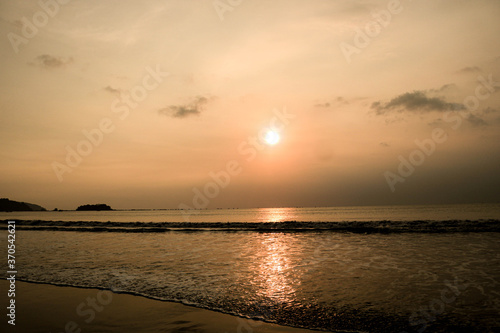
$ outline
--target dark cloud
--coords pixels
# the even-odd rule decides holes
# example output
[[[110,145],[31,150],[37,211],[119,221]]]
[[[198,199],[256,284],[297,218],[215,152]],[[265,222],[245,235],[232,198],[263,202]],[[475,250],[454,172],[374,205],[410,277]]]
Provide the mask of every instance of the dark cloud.
[[[491,113],[495,113],[499,111],[490,107],[488,107],[484,109],[483,112],[483,113],[487,114]]]
[[[114,88],[108,85],[104,88],[103,89],[108,92],[114,94],[120,94],[121,90],[119,89]]]
[[[399,112],[408,111],[424,112],[437,111],[462,110],[466,108],[462,104],[454,103],[449,103],[439,97],[428,97],[424,91],[415,91],[413,92],[405,93],[394,98],[385,104],[379,101],[372,103],[371,108],[373,109],[380,115],[390,111],[397,111]]]
[[[22,21],[20,20],[16,20],[8,22],[9,23],[15,27],[21,29],[22,29],[24,25]]]
[[[466,120],[473,126],[478,127],[487,126],[488,124],[486,121],[479,117],[471,114],[471,115],[468,116]]]
[[[33,65],[40,67],[49,69],[56,68],[60,68],[65,66],[73,62],[73,58],[71,57],[67,58],[49,55],[48,54],[44,54],[36,57],[30,64]]]
[[[456,85],[454,84],[446,84],[441,87],[442,88],[436,89],[432,89],[429,91],[434,92],[440,93],[457,90],[458,89]]]
[[[314,105],[314,107],[321,108],[326,108],[338,106],[351,103],[351,102],[343,97],[339,96],[337,97],[336,97],[330,102],[318,103]],[[356,98],[358,99],[353,99],[356,100],[361,98]]]
[[[435,127],[442,126],[444,122],[441,118],[436,118],[438,119],[435,119],[428,123],[429,126]]]
[[[162,115],[169,116],[176,118],[185,118],[189,116],[198,115],[203,111],[206,104],[208,103],[209,99],[206,97],[201,96],[197,96],[192,102],[186,105],[172,105],[161,109],[157,112]]]
[[[390,145],[388,143],[384,142],[380,142],[379,145],[383,147],[390,147]]]
[[[475,66],[471,66],[469,67],[465,67],[459,70],[458,73],[474,73],[481,72],[481,69],[479,67]]]

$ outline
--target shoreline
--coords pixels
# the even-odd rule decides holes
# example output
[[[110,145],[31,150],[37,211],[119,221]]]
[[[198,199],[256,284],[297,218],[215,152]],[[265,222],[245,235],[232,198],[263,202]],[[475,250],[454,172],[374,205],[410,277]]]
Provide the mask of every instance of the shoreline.
[[[248,319],[216,311],[208,310],[171,301],[158,300],[144,296],[135,295],[128,293],[117,293],[102,289],[66,286],[61,286],[37,282],[29,282],[16,280],[16,309],[15,326],[7,323],[9,318],[5,315],[0,327],[5,327],[4,332],[50,332],[54,333],[113,332],[165,332],[244,333],[279,333],[283,332],[298,333],[310,333],[319,331],[278,325],[261,321]],[[1,285],[4,290],[8,290],[8,283],[7,279],[2,279]]]

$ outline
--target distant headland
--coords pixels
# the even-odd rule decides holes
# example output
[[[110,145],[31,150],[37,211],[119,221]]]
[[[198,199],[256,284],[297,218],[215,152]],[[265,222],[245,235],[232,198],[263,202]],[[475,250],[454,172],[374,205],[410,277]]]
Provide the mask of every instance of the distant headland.
[[[46,211],[46,209],[38,205],[24,202],[19,202],[11,200],[7,198],[0,198],[0,211],[4,212],[23,211]]]
[[[109,205],[103,204],[85,204],[87,205],[82,205],[80,206],[75,210],[80,211],[95,211],[112,210],[112,209]]]

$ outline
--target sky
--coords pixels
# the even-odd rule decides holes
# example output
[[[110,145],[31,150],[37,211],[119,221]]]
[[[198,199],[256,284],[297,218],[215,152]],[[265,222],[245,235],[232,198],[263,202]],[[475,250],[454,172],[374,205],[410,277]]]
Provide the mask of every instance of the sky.
[[[437,0],[429,1],[280,0],[150,1],[44,0],[39,1],[3,1],[0,5],[0,197],[39,204],[48,209],[73,209],[86,203],[105,203],[114,208],[194,208],[331,206],[500,202],[500,19],[500,2],[496,0]],[[265,141],[268,130],[280,140],[274,145]]]

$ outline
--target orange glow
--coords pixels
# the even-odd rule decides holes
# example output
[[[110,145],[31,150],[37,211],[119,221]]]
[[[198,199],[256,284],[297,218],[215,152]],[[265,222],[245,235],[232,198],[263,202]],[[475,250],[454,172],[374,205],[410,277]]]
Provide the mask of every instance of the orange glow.
[[[263,208],[265,209],[261,209],[262,215],[263,215],[261,219],[264,222],[276,222],[289,221],[294,219],[295,215],[293,214],[294,210],[293,208]]]
[[[299,282],[294,279],[291,269],[292,265],[290,255],[290,251],[293,247],[292,238],[282,234],[269,234],[262,242],[262,247],[258,256],[262,258],[257,269],[256,283],[261,287],[257,291],[257,293],[279,302],[290,302],[295,298],[296,288]]]
[[[500,1],[454,1],[453,10],[444,22],[441,12],[453,3],[413,4],[375,36],[369,37],[370,48],[358,46],[358,31],[366,34],[366,22],[375,22],[366,11],[366,4],[353,1],[288,1],[267,1],[265,6],[233,6],[222,14],[209,5],[200,11],[192,1],[122,1],[118,7],[112,2],[100,2],[98,7],[86,1],[73,1],[49,18],[46,26],[26,35],[38,14],[47,15],[36,2],[2,1],[2,20],[21,24],[0,24],[3,39],[0,83],[2,152],[0,162],[0,187],[10,199],[37,203],[47,208],[71,209],[96,199],[118,209],[177,208],[194,200],[193,190],[213,182],[212,176],[234,161],[243,169],[209,201],[208,209],[220,207],[249,208],[265,206],[338,206],[443,202],[498,202],[498,162],[500,158],[500,95],[492,88],[500,79],[500,45],[498,41]],[[386,171],[399,176],[400,155],[407,159],[409,154],[420,149],[414,142],[427,142],[438,127],[450,137],[418,171],[419,180],[395,185],[405,195],[393,195]],[[450,106],[468,107],[466,101],[474,101],[476,112],[453,113]],[[255,17],[263,18],[256,30]]]

